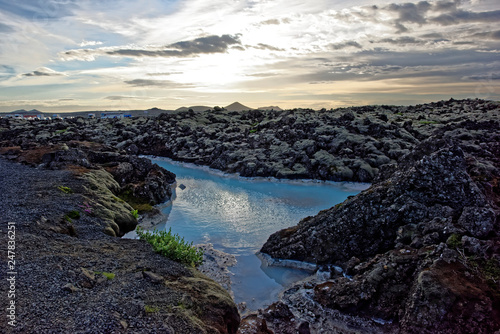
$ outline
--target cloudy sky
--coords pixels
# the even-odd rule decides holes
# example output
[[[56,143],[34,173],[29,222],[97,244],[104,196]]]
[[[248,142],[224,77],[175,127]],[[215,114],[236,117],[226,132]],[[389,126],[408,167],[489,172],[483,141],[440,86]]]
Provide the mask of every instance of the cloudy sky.
[[[192,105],[223,106],[238,101],[251,107],[277,105],[283,108],[304,107],[316,108],[371,104],[413,104],[452,98],[473,98],[500,99],[500,3],[496,0],[389,2],[382,0],[144,0],[140,1],[118,0],[0,0],[0,111],[36,108],[43,111],[60,111],[165,108],[170,109]]]

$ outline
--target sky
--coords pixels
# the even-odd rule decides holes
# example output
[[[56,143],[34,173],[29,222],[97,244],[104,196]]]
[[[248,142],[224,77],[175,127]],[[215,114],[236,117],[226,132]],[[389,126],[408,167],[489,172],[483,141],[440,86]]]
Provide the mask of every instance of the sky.
[[[476,98],[500,100],[500,2],[496,0],[389,2],[382,0],[202,0],[79,0],[0,0],[0,112],[34,108],[49,112],[161,108],[174,109],[183,106],[225,106],[237,101],[251,107],[278,106],[282,108],[332,108],[344,106],[376,104],[409,105],[449,99]]]

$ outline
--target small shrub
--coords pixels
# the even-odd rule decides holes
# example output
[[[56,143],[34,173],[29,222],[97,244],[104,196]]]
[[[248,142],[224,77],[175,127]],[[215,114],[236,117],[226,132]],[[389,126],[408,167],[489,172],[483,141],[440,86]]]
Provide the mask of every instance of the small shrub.
[[[190,243],[186,242],[182,236],[182,238],[178,235],[171,232],[170,228],[168,232],[164,231],[158,231],[154,230],[153,232],[145,231],[139,226],[136,231],[141,240],[145,240],[152,245],[154,251],[170,259],[189,266],[195,267],[201,264],[203,260],[203,251],[195,247]]]
[[[134,217],[136,219],[140,218],[139,217],[138,210],[136,209],[134,210],[132,210],[131,213]]]

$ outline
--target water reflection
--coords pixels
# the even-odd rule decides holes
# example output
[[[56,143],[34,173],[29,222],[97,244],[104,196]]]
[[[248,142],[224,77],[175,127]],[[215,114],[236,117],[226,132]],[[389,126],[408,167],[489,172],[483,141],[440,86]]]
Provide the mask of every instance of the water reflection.
[[[280,229],[298,224],[301,218],[312,215],[343,201],[349,196],[357,194],[363,187],[352,188],[347,184],[288,182],[271,182],[267,180],[252,180],[210,172],[205,169],[191,168],[163,159],[153,159],[157,164],[177,174],[177,183],[183,185],[182,189],[178,186],[175,191],[175,198],[172,206],[166,208],[162,211],[168,215],[168,221],[157,228],[166,229],[171,227],[173,232],[184,236],[186,240],[196,243],[212,243],[215,248],[237,256],[238,264],[230,269],[233,273],[233,290],[236,303],[245,301],[249,309],[253,310],[273,301],[284,285],[305,277],[310,273],[306,271],[267,266],[255,255],[270,235]]]

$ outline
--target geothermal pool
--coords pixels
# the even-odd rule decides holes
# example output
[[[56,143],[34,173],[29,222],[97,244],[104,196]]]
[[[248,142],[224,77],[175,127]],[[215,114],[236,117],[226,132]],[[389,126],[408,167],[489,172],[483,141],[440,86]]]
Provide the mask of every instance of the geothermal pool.
[[[368,187],[368,184],[301,181],[283,181],[266,178],[245,178],[189,164],[175,162],[164,158],[152,158],[153,162],[176,174],[177,185],[175,189],[172,205],[162,209],[169,219],[155,228],[160,229],[169,229],[195,244],[202,243],[212,243],[214,248],[236,256],[237,264],[229,269],[232,274],[232,288],[236,303],[245,302],[248,310],[255,310],[271,303],[276,300],[279,293],[284,286],[306,277],[312,273],[303,270],[266,266],[256,254],[271,234],[281,229],[295,225],[304,217],[315,215],[321,210],[329,208]]]

